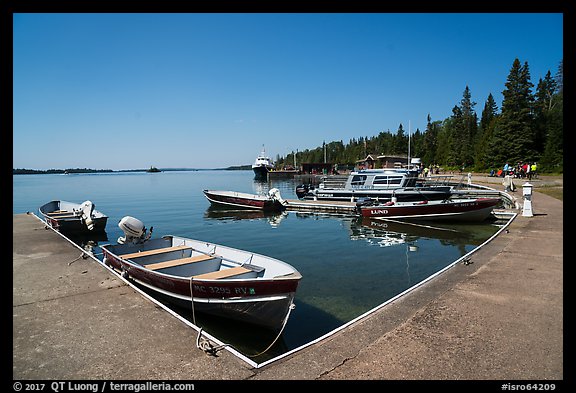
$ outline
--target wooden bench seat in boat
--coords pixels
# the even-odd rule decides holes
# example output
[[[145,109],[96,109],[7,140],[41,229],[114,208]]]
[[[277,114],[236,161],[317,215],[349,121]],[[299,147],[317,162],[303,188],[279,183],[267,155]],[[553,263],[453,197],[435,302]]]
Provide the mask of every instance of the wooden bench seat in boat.
[[[195,279],[216,279],[227,278],[231,277],[252,271],[253,270],[240,266],[235,267],[222,270],[211,272],[206,273],[194,276]]]
[[[62,214],[55,215],[49,214],[49,217],[52,218],[56,219],[65,218],[72,218],[81,217],[79,216],[71,213],[67,214],[61,213]]]
[[[217,257],[216,256],[206,255],[196,255],[198,256],[177,259],[161,262],[144,265],[143,266],[148,269],[152,270],[156,270],[165,268],[178,266],[192,263],[204,261],[214,259]]]
[[[191,249],[193,247],[184,245],[179,245],[181,246],[176,246],[156,249],[120,255],[121,258],[126,259],[132,259],[146,256],[155,255],[175,251]]]

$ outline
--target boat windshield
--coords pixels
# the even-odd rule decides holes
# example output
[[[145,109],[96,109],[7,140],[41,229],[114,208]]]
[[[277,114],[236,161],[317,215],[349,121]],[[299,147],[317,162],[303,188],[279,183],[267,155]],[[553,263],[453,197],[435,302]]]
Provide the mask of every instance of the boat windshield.
[[[367,178],[367,176],[365,175],[353,175],[352,179],[351,180],[351,186],[354,187],[359,187],[364,185]]]
[[[411,176],[413,177],[408,177],[405,179],[405,183],[404,186],[407,187],[415,187],[418,185],[416,184],[418,179],[416,176]]]

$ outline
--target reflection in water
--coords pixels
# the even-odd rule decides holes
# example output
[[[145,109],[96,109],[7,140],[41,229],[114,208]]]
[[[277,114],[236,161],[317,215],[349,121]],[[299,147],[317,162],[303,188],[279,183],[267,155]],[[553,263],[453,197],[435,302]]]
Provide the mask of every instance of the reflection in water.
[[[354,216],[336,216],[327,214],[299,213],[295,217],[304,222],[298,226],[316,229],[307,233],[308,238],[299,237],[302,249],[306,251],[306,259],[313,262],[298,266],[304,278],[296,298],[335,317],[342,324],[347,322],[394,297],[446,267],[481,244],[498,230],[498,226],[488,223],[467,225],[459,224],[453,225],[447,224],[437,225],[429,223],[423,224],[375,219],[364,219]],[[331,223],[336,223],[345,230],[338,235]],[[314,243],[314,238],[332,240]]]
[[[204,217],[208,219],[227,220],[258,220],[263,219],[267,220],[272,227],[278,226],[284,218],[288,217],[288,212],[284,211],[280,212],[258,210],[246,209],[232,209],[227,207],[211,206],[205,211]]]
[[[493,229],[490,225],[464,224],[432,223],[405,222],[397,220],[391,220],[372,218],[358,218],[356,222],[352,225],[351,232],[357,231],[361,233],[372,232],[372,237],[380,236],[384,233],[388,233],[401,234],[412,240],[416,240],[419,238],[433,238],[456,242],[467,240],[473,242],[475,238],[478,240],[485,240],[484,234],[493,233]],[[481,230],[480,234],[477,230]]]
[[[88,245],[93,246],[98,246],[98,244],[102,244],[108,242],[108,236],[105,231],[101,231],[91,234],[70,234],[66,236],[76,244],[83,248]]]
[[[108,234],[104,231],[94,233],[86,234],[67,234],[66,237],[70,239],[74,243],[83,249],[90,254],[97,252],[99,244],[103,244],[108,243]]]

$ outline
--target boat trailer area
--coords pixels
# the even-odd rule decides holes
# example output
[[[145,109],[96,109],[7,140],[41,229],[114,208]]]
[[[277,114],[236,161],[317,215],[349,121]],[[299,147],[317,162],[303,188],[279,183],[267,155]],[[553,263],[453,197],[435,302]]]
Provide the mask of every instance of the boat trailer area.
[[[198,331],[164,307],[143,295],[80,248],[52,230],[32,214],[13,214],[13,319],[12,374],[14,380],[169,380],[194,381],[198,386],[213,380],[445,380],[496,381],[495,389],[501,387],[499,380],[545,380],[558,388],[563,382],[563,202],[536,191],[533,217],[518,215],[497,235],[434,278],[371,313],[354,321],[329,337],[322,337],[269,363],[255,364],[238,356],[228,347],[212,356],[197,346]]]

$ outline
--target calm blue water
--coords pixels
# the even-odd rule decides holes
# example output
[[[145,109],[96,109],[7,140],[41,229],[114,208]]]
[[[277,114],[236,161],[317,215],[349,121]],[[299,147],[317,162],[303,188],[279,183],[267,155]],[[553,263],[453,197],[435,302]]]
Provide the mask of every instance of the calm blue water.
[[[129,215],[142,220],[148,228],[154,226],[154,237],[171,234],[218,243],[275,257],[295,266],[303,276],[295,300],[296,306],[280,340],[271,350],[255,359],[261,361],[305,344],[329,332],[400,293],[453,262],[487,239],[498,230],[498,226],[491,224],[459,225],[435,225],[435,229],[412,225],[365,220],[356,217],[288,212],[269,217],[257,212],[244,213],[214,210],[202,193],[203,189],[230,190],[261,194],[276,186],[284,199],[296,199],[294,180],[280,180],[263,183],[254,181],[252,171],[180,171],[176,172],[53,175],[13,175],[13,213],[38,212],[38,207],[54,198],[81,203],[90,199],[99,210],[108,215],[107,236],[100,244],[115,242],[122,234],[117,224],[122,217]],[[248,328],[233,326],[213,318],[197,317],[197,324],[223,341],[230,343],[247,356],[260,352],[272,342],[274,336]]]

